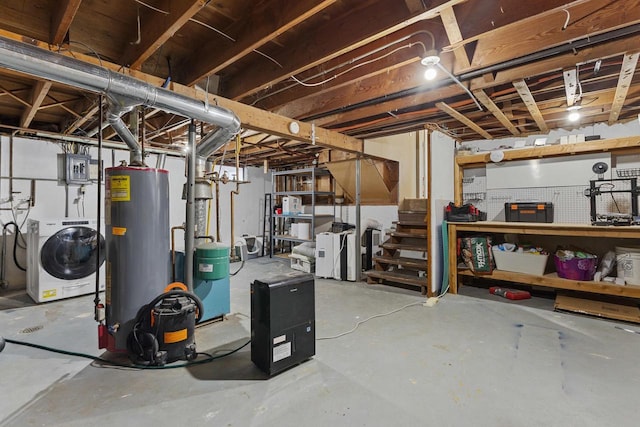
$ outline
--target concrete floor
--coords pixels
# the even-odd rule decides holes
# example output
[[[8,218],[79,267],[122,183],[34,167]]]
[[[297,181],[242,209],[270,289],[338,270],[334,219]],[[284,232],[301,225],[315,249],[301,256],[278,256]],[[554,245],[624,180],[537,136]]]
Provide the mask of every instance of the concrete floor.
[[[547,309],[463,295],[448,295],[432,308],[412,306],[394,314],[364,323],[353,333],[337,339],[317,341],[317,355],[309,361],[270,379],[251,364],[249,347],[221,360],[189,368],[151,371],[93,366],[89,360],[8,344],[0,356],[0,426],[72,426],[109,425],[165,426],[172,425],[258,426],[582,426],[637,426],[638,379],[640,375],[640,335],[615,328],[621,324],[604,320],[553,312]],[[0,298],[0,334],[6,337],[97,355],[96,325],[92,313],[92,295],[34,306],[20,293]],[[317,279],[316,284],[316,316],[318,337],[332,335],[351,329],[358,320],[423,300],[419,293],[399,289]],[[268,273],[291,272],[280,260],[252,259],[232,281],[231,312],[226,321],[198,328],[196,336],[199,351],[213,352],[236,348],[250,338],[249,282]],[[622,325],[630,330],[640,330],[638,326]]]

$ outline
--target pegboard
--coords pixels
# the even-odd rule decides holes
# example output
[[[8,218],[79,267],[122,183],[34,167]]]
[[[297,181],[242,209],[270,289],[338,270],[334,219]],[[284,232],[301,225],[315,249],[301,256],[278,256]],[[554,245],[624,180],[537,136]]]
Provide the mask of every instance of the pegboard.
[[[554,223],[575,223],[590,224],[590,199],[584,194],[589,188],[589,179],[596,179],[596,175],[592,174],[589,178],[584,180],[585,185],[513,188],[487,189],[487,177],[482,175],[470,176],[463,181],[463,199],[465,203],[472,203],[481,210],[487,212],[487,220],[492,221],[505,221],[504,204],[514,202],[552,202],[554,206]],[[596,197],[596,212],[602,214],[631,213],[631,196],[627,193],[618,193],[614,194],[603,194]],[[635,157],[633,161],[619,162],[617,166],[621,168],[640,167]],[[630,189],[630,182],[614,181],[615,189]],[[615,167],[608,171],[607,177],[617,177]]]

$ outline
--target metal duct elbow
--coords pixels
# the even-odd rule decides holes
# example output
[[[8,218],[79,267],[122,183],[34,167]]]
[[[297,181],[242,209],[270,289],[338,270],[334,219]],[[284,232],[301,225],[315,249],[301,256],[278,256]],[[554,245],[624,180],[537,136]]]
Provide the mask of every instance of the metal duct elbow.
[[[143,165],[143,155],[141,147],[136,138],[131,132],[127,126],[121,118],[121,115],[125,112],[120,110],[115,110],[110,107],[107,113],[107,120],[110,125],[118,135],[126,144],[131,150],[131,159],[130,163],[133,165]]]
[[[198,144],[196,148],[196,152],[198,168],[204,171],[207,158],[229,141],[235,137],[240,130],[240,120],[230,111],[220,107],[216,108],[227,111],[233,119],[227,127],[222,127],[205,135]]]

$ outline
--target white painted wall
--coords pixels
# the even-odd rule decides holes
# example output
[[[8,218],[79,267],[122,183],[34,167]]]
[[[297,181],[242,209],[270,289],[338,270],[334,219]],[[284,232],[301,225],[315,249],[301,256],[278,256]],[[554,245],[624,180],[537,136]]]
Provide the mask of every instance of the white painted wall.
[[[16,137],[13,144],[13,183],[15,220],[22,225],[21,230],[26,233],[26,218],[37,219],[62,218],[67,216],[71,218],[83,217],[95,219],[97,215],[97,184],[86,184],[84,197],[78,193],[79,186],[69,186],[67,192],[65,186],[58,183],[57,159],[56,155],[63,152],[57,143]],[[265,175],[260,168],[252,168],[247,171],[247,178],[252,182],[240,185],[240,195],[236,196],[235,233],[237,238],[242,234],[261,235],[264,193],[271,191],[270,174]],[[170,226],[182,225],[185,221],[186,203],[181,199],[183,186],[186,181],[184,158],[167,156],[164,168],[169,171],[170,197]],[[10,138],[3,135],[0,139],[0,191],[0,208],[10,208],[9,195],[9,179],[3,179],[9,176]],[[221,240],[230,245],[230,191],[236,188],[234,184],[221,185]],[[26,279],[25,273],[17,269],[13,262],[11,250],[13,241],[12,235],[8,240],[9,245],[6,258],[7,276],[11,284],[10,289],[24,287]],[[118,166],[121,160],[129,161],[129,152],[121,150],[104,149],[102,157],[105,167]],[[27,211],[27,202],[21,203],[30,197],[30,179],[36,179],[35,205]],[[11,209],[0,211],[0,220],[3,225],[14,220]],[[176,246],[179,250],[184,248],[184,234],[178,231]],[[24,266],[26,262],[25,250],[18,249],[18,261]],[[157,155],[152,154],[145,160],[151,167],[155,167]],[[210,228],[211,234],[215,233],[215,211],[211,216]],[[93,147],[89,150],[92,158],[97,159],[97,149]],[[230,170],[230,176],[236,170]]]
[[[432,275],[429,279],[432,291],[436,293],[440,290],[444,273],[443,261],[442,224],[444,217],[444,208],[454,197],[454,174],[455,140],[439,132],[432,132],[431,137],[431,164],[432,170],[430,175],[432,180],[431,185],[431,198],[429,202],[431,211],[431,222],[429,227],[432,237],[431,247],[429,251]]]

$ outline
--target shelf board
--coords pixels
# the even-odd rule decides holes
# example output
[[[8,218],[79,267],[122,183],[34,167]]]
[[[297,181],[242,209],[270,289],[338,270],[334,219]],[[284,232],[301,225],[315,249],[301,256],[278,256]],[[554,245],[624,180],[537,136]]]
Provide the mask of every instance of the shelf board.
[[[307,214],[300,215],[298,214],[294,215],[278,214],[274,214],[273,217],[276,218],[284,218],[299,219],[303,219],[310,220],[314,218],[334,218],[334,214],[318,214],[312,215],[310,214],[306,215]]]
[[[640,298],[640,286],[629,285],[623,286],[613,284],[606,282],[582,281],[566,279],[558,277],[556,273],[548,274],[541,276],[499,270],[495,270],[490,274],[474,275],[470,270],[458,270],[458,275],[472,277],[499,280],[514,282],[538,286],[569,290],[579,291],[625,297]]]
[[[281,191],[271,193],[275,196],[296,196],[315,195],[316,197],[321,196],[333,196],[335,192],[321,191]]]
[[[275,240],[287,241],[298,242],[311,242],[314,240],[310,239],[301,239],[287,235],[281,234],[279,235],[274,235],[273,238]]]
[[[455,226],[456,232],[467,231],[488,233],[486,232],[515,234],[538,235],[569,236],[594,237],[621,238],[640,238],[640,226],[596,226],[588,224],[560,223],[538,223],[483,221],[478,222],[448,223]]]
[[[637,150],[640,145],[640,137],[635,136],[612,139],[607,139],[573,144],[555,145],[517,149],[504,150],[504,157],[503,161],[514,160],[536,159],[540,158],[562,156],[583,153],[602,152],[632,148]],[[455,161],[460,166],[467,166],[490,163],[490,152],[469,155],[456,156]]]

